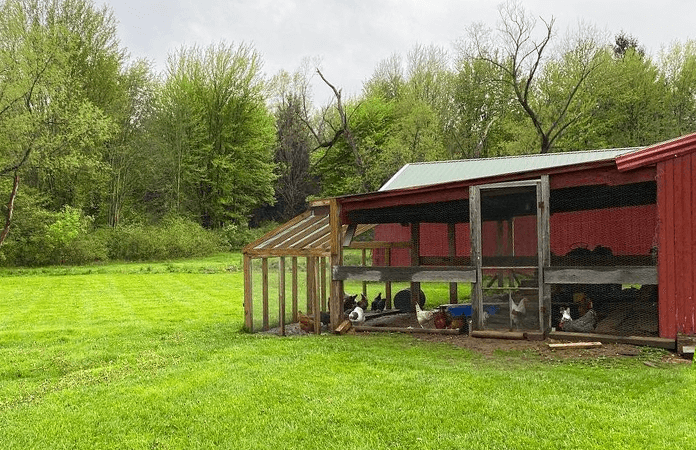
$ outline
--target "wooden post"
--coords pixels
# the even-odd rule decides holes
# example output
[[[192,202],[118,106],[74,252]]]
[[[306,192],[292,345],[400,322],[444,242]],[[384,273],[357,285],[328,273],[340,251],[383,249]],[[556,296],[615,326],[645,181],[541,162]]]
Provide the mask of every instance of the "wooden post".
[[[539,313],[540,331],[543,332],[550,329],[551,325],[551,286],[546,284],[544,275],[544,271],[546,267],[550,266],[551,257],[550,242],[550,184],[548,175],[542,175],[540,182],[537,188],[538,216],[537,220],[538,238],[538,281]]]
[[[292,317],[293,323],[298,321],[298,257],[292,257]]]
[[[482,312],[483,306],[483,295],[482,284],[483,280],[482,271],[482,253],[481,230],[480,188],[472,185],[469,189],[470,232],[471,246],[471,263],[475,268],[477,281],[473,283],[471,295],[472,301],[472,310],[473,326],[474,330],[483,330],[483,316]]]
[[[279,321],[280,335],[285,336],[285,258],[280,256],[279,261],[279,279],[278,284],[279,306]]]
[[[321,311],[327,311],[327,279],[326,275],[327,265],[326,257],[321,257],[320,262],[321,260],[320,267],[320,278],[321,284],[320,289],[321,307]]]
[[[319,269],[320,264],[318,263],[319,257],[313,257],[314,262],[313,262],[315,274],[314,277],[314,294],[313,298],[314,302],[313,308],[314,314],[314,328],[315,334],[320,334],[321,328],[321,323],[320,319],[321,311],[320,291],[319,286],[320,282]]]
[[[454,260],[456,256],[456,229],[454,223],[447,223],[448,237],[448,254],[450,258],[449,265],[454,265]],[[456,282],[451,282],[449,286],[450,296],[450,304],[454,304],[458,303],[458,288]]]
[[[361,255],[362,267],[366,266],[366,253],[367,253],[366,249],[362,249]],[[367,282],[363,280],[362,285],[362,293],[366,298],[367,296]]]
[[[307,303],[306,308],[308,316],[309,315],[313,314],[314,304],[314,298],[316,293],[315,288],[315,275],[316,273],[314,265],[314,257],[308,256],[306,259],[306,275],[307,279],[306,286],[306,297]]]
[[[253,293],[252,288],[253,290],[252,273],[253,275],[252,258],[245,253],[243,259],[244,281],[244,298],[245,320],[245,327],[248,332],[253,332]]]
[[[263,315],[263,330],[265,331],[269,329],[269,302],[268,269],[268,259],[264,257],[262,260],[262,277]]]
[[[340,206],[335,198],[330,200],[330,210],[329,214],[330,218],[330,243],[331,261],[332,273],[334,268],[343,265],[342,230],[342,226],[340,216]],[[343,280],[333,280],[332,276],[331,286],[330,305],[330,326],[331,330],[336,330],[342,321],[343,315]]]
[[[411,223],[411,266],[420,266],[420,223]],[[411,294],[411,302],[414,309],[415,309],[415,305],[420,299],[420,282],[411,282],[410,286]]]
[[[392,309],[392,294],[391,290],[392,286],[391,281],[386,281],[385,283],[386,309]],[[385,264],[387,267],[391,267],[391,250],[388,246],[385,250]]]

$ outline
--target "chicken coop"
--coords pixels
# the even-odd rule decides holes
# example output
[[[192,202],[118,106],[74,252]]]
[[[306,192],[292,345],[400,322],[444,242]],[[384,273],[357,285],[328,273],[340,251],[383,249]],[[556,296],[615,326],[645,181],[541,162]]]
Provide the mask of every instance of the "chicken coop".
[[[405,166],[377,192],[339,197],[328,201],[328,243],[323,253],[329,261],[331,328],[339,326],[344,281],[381,282],[408,282],[414,305],[422,283],[449,283],[449,293],[430,302],[464,304],[474,330],[514,330],[532,333],[595,336],[672,348],[677,335],[694,336],[696,325],[696,207],[696,133],[652,146],[644,147],[413,164]],[[343,264],[343,254],[363,227],[373,227],[372,266]],[[570,321],[562,319],[561,311],[569,311]]]

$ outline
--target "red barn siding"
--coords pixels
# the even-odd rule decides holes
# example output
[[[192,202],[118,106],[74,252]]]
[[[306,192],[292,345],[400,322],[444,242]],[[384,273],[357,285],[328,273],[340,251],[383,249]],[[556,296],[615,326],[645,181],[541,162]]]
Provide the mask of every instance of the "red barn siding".
[[[578,243],[586,244],[591,250],[598,245],[609,246],[615,255],[648,255],[652,246],[656,244],[657,205],[646,205],[635,207],[617,208],[553,214],[551,218],[551,251],[557,255],[564,255]],[[536,233],[536,216],[514,218],[514,248],[516,256],[534,256],[537,250]],[[428,224],[421,224],[421,234],[420,255],[425,256],[446,256],[448,252],[447,229],[445,224]],[[385,224],[377,227],[375,239],[379,241],[410,241],[410,229],[397,224]],[[483,222],[482,227],[482,239],[483,255],[488,256],[496,255],[497,222]],[[456,224],[456,255],[461,256],[468,256],[470,252],[469,226],[465,223]],[[410,253],[408,249],[393,249],[392,254],[392,266],[410,266]],[[374,257],[375,265],[384,265],[384,253],[376,251]],[[507,223],[503,225],[503,242],[507,243]],[[510,254],[510,250],[503,246],[503,254]]]
[[[696,312],[693,307],[696,302],[696,229],[694,223],[696,216],[694,205],[696,198],[696,153],[693,153],[658,163],[658,193],[660,241],[658,266],[659,288],[660,334],[664,337],[676,337],[677,333],[696,334]]]

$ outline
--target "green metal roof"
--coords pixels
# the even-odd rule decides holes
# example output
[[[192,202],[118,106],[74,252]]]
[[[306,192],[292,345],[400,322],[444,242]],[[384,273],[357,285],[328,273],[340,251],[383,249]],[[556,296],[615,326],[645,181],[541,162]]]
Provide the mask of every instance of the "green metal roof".
[[[643,147],[569,152],[514,156],[491,158],[413,163],[406,164],[387,182],[379,189],[382,191],[460,181],[470,180],[516,173],[520,173],[588,163],[613,160],[619,156],[642,149]]]

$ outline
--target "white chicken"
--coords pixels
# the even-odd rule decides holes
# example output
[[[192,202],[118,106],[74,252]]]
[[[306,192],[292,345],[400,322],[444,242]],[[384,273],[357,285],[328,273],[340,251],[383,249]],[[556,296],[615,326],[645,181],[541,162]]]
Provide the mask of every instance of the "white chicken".
[[[362,325],[365,321],[366,320],[363,308],[359,307],[361,306],[356,306],[350,313],[348,317],[352,324],[355,325]]]
[[[520,324],[526,314],[527,305],[528,301],[526,297],[522,298],[518,304],[515,304],[511,294],[509,294],[510,311],[512,322],[516,329],[520,329]]]
[[[416,302],[416,314],[419,325],[420,324],[421,328],[425,328],[424,325],[433,319],[433,314],[434,316],[435,311],[423,311],[420,306],[418,302]]]

